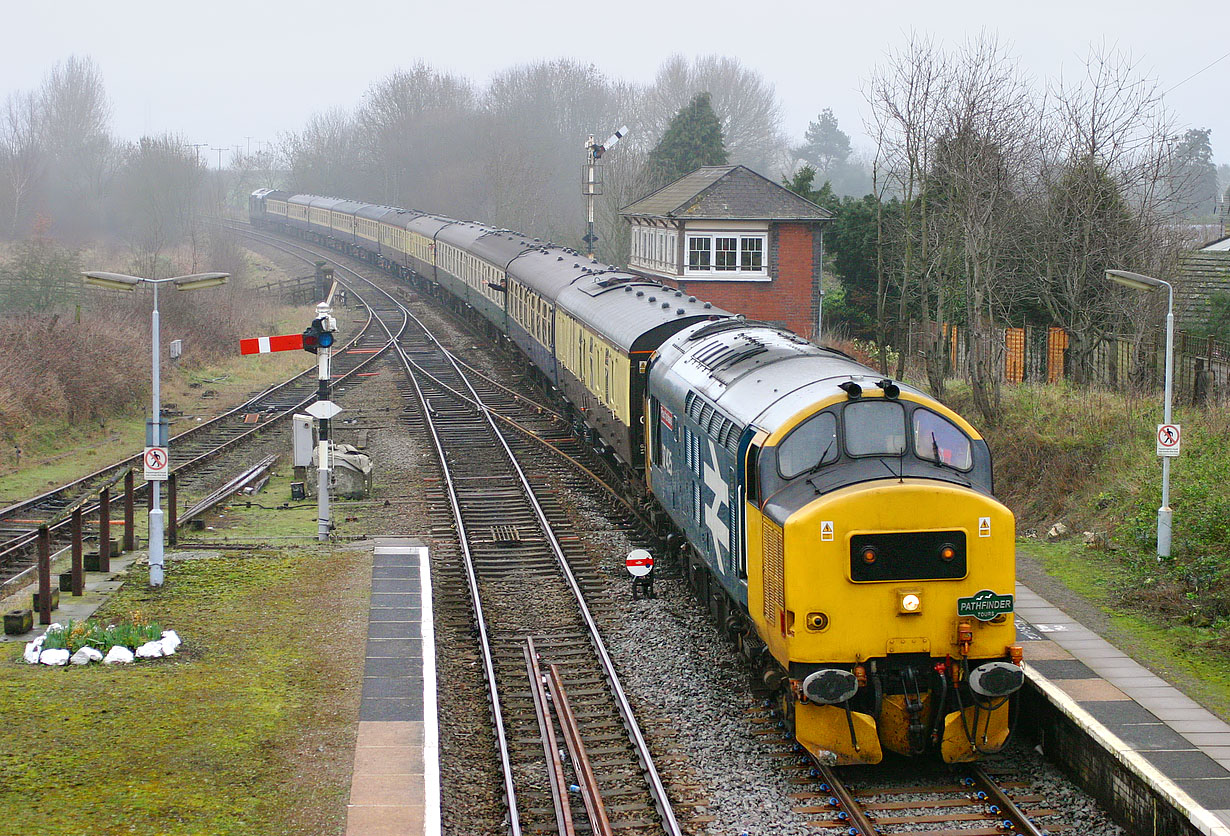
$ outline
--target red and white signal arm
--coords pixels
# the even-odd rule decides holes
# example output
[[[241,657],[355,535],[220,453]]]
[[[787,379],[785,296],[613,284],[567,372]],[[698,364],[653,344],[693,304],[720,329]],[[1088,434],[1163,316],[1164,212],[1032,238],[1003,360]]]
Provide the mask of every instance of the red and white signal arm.
[[[1181,439],[1181,428],[1179,424],[1157,424],[1157,455],[1163,457],[1176,457],[1180,455]]]
[[[637,549],[630,552],[626,559],[626,567],[629,573],[634,577],[643,577],[649,574],[653,568],[653,557],[649,551],[642,549]]]

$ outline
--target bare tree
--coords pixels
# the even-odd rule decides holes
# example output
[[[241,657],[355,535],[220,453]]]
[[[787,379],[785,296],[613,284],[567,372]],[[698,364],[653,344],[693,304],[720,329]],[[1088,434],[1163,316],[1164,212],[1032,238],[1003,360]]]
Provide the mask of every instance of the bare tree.
[[[480,207],[480,216],[493,222],[559,241],[579,244],[585,223],[579,180],[587,136],[592,133],[601,141],[625,115],[608,79],[595,67],[566,59],[518,66],[497,75],[486,89],[482,101],[488,135],[495,139],[484,147],[488,170],[487,183],[492,187]]]
[[[927,189],[933,194],[932,227],[941,286],[950,286],[955,296],[964,301],[960,318],[967,326],[967,368],[976,405],[986,421],[994,423],[1001,414],[1000,384],[1004,347],[992,323],[1007,319],[1014,297],[1017,238],[1017,195],[1025,178],[1025,165],[1030,156],[1034,124],[1032,95],[1009,51],[997,38],[985,33],[967,42],[951,62],[933,174]]]
[[[1035,301],[1071,334],[1071,371],[1078,382],[1090,378],[1092,354],[1115,320],[1114,294],[1103,278],[1105,269],[1119,267],[1149,272],[1160,269],[1169,256],[1167,205],[1172,205],[1171,157],[1176,137],[1156,82],[1139,75],[1130,57],[1103,47],[1090,49],[1083,76],[1074,82],[1059,81],[1049,95],[1048,119],[1038,140],[1040,163],[1029,217],[1031,246],[1026,253],[1035,280],[1029,289]]]
[[[356,126],[354,118],[343,110],[336,108],[311,116],[301,132],[281,135],[279,153],[286,161],[291,186],[296,190],[321,194],[364,196],[359,193],[357,164],[355,159],[358,147]]]
[[[437,70],[421,61],[409,70],[399,70],[369,87],[355,121],[363,185],[361,196],[379,202],[473,217],[481,187],[480,170],[474,163],[484,139],[477,118],[477,92],[467,79]]]
[[[114,162],[109,131],[110,106],[100,71],[92,59],[73,56],[55,64],[39,90],[40,129],[49,175],[45,207],[58,223],[60,234],[75,237],[84,237],[99,228],[104,190]]]
[[[29,224],[28,206],[38,186],[45,167],[45,155],[40,142],[40,117],[37,97],[31,93],[14,93],[7,98],[0,126],[0,165],[3,169],[7,197],[5,204],[10,213],[8,227],[9,234],[16,238],[21,232],[24,224]]]
[[[146,137],[125,149],[123,166],[116,180],[114,202],[120,208],[116,218],[123,225],[116,231],[129,239],[133,251],[134,267],[141,275],[155,277],[169,269],[164,256],[171,246],[185,242],[192,243],[194,263],[200,243],[205,240],[201,230],[204,169],[198,164],[194,149],[181,137],[168,134],[156,137]]]
[[[899,328],[907,322],[911,295],[923,317],[922,349],[929,383],[935,396],[942,397],[945,383],[939,329],[945,306],[945,287],[937,283],[930,255],[927,180],[930,175],[934,142],[938,133],[944,82],[949,72],[945,57],[931,39],[912,34],[904,48],[888,54],[885,64],[875,68],[865,92],[871,108],[870,130],[879,140],[879,169],[893,184],[893,191],[900,195],[902,203],[903,247],[901,251],[901,279],[897,323]],[[896,377],[904,376],[906,336],[898,331],[895,340],[901,349]]]

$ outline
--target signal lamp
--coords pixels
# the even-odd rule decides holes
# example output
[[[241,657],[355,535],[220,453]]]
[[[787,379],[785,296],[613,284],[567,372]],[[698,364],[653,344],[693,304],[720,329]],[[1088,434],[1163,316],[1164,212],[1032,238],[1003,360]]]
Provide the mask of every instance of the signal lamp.
[[[862,550],[861,555],[863,562],[869,565],[875,563],[878,556],[877,550],[872,546],[867,546]]]
[[[333,331],[329,329],[326,318],[321,317],[314,320],[311,324],[303,333],[303,349],[308,352],[316,354],[319,348],[329,348],[334,344],[335,336]]]
[[[943,561],[951,561],[956,555],[956,549],[950,544],[946,544],[941,547],[939,555]]]
[[[921,609],[921,596],[917,593],[912,592],[902,595],[900,602],[901,611],[905,613],[918,613]]]

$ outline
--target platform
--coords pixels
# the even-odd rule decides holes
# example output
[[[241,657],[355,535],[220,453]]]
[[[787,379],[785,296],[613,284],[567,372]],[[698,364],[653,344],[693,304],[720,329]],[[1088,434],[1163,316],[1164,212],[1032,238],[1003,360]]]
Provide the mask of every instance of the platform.
[[[375,540],[371,599],[353,776],[347,812],[346,836],[439,836],[441,824],[434,637],[428,550],[420,541],[407,538],[379,538]]]
[[[1116,759],[1189,818],[1196,831],[1213,836],[1230,836],[1230,726],[1023,584],[1017,584],[1016,606],[1018,636],[1024,648],[1027,676],[1049,701],[1106,748],[1114,752]]]

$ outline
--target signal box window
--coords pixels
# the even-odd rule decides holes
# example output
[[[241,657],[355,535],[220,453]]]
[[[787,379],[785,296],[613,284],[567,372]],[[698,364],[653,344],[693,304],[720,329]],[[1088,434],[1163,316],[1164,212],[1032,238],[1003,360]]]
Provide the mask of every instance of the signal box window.
[[[794,429],[778,447],[778,468],[782,478],[791,479],[837,459],[838,453],[837,448],[836,419],[833,414],[825,412],[811,417]]]
[[[972,446],[970,440],[959,428],[943,417],[928,410],[919,408],[915,410],[912,417],[914,448],[918,458],[935,462],[961,470],[969,470],[972,466]]]
[[[763,251],[764,239],[759,237],[742,237],[741,242],[741,253],[740,270],[759,272],[763,270]]]
[[[710,237],[689,237],[689,260],[688,265],[690,270],[710,270],[711,241]]]
[[[717,237],[715,247],[715,260],[714,269],[718,271],[732,271],[737,269],[738,253],[738,239],[731,237]]]
[[[852,456],[902,456],[905,452],[905,416],[903,407],[897,402],[879,400],[846,403],[843,419],[847,452]]]

